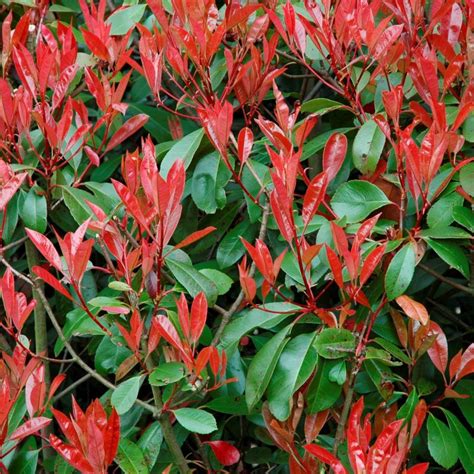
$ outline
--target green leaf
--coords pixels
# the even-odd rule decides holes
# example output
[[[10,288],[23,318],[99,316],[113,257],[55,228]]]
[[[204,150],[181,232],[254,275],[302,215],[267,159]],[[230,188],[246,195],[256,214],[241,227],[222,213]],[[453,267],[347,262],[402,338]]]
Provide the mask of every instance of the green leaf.
[[[152,373],[149,376],[149,383],[154,386],[162,386],[174,383],[180,380],[184,377],[186,372],[185,367],[182,363],[178,362],[168,362],[161,365],[154,369]]]
[[[414,245],[411,242],[399,249],[390,263],[385,276],[385,287],[388,299],[392,300],[403,294],[409,286],[412,280],[416,264],[416,257]]]
[[[384,147],[386,138],[384,134],[374,120],[368,120],[360,128],[354,140],[353,145],[352,154],[355,167],[364,174],[373,172],[376,168]]]
[[[245,249],[241,241],[241,237],[248,241],[253,242],[258,232],[257,226],[253,224],[247,219],[245,219],[225,235],[218,247],[216,257],[218,265],[222,269],[234,265],[245,253]]]
[[[193,408],[181,408],[173,411],[173,412],[179,424],[181,425],[189,431],[193,433],[204,434],[208,434],[217,430],[217,426],[216,421],[213,415],[207,411]]]
[[[461,394],[470,395],[466,398],[456,398],[455,400],[460,410],[465,418],[469,423],[472,428],[474,428],[474,380],[464,379],[459,382],[456,386],[456,391]]]
[[[230,289],[232,287],[233,281],[229,276],[222,272],[218,270],[209,268],[199,269],[199,272],[206,276],[210,280],[216,285],[217,289],[219,295],[223,295],[227,293]]]
[[[361,221],[374,211],[391,203],[383,191],[373,184],[366,181],[353,180],[342,184],[337,190],[332,199],[331,204],[332,208],[341,219],[344,215],[349,223],[353,223]]]
[[[341,103],[330,99],[322,98],[316,98],[311,100],[304,102],[301,107],[301,112],[315,113],[318,115],[322,115],[330,111],[342,108],[344,106]]]
[[[95,353],[94,363],[95,363],[96,370],[102,374],[114,374],[123,361],[133,354],[127,347],[122,344],[120,346],[111,339],[113,338],[103,337]]]
[[[474,453],[473,449],[474,445],[474,439],[466,428],[462,424],[456,416],[443,408],[443,411],[448,421],[449,427],[457,442],[459,459],[466,473],[474,473]]]
[[[466,119],[463,124],[462,131],[462,135],[464,136],[465,140],[473,144],[474,140],[474,114],[470,113]]]
[[[87,200],[95,204],[99,204],[93,195],[83,190],[66,186],[62,186],[62,192],[65,203],[74,219],[78,224],[82,224],[86,220],[93,214],[86,202]]]
[[[433,249],[440,258],[453,268],[457,270],[467,279],[469,279],[470,271],[467,255],[460,246],[451,242],[439,241],[427,239],[428,246]]]
[[[33,186],[29,191],[24,200],[20,212],[20,216],[25,226],[38,232],[43,233],[46,231],[47,225],[47,202],[44,195],[37,194],[39,188]],[[9,207],[7,212],[11,211]]]
[[[117,387],[113,392],[111,397],[111,401],[112,405],[116,408],[118,414],[123,415],[131,409],[135,402],[137,398],[140,387],[141,376],[135,376],[121,383]]]
[[[129,474],[148,474],[149,471],[142,451],[135,443],[124,437],[120,439],[118,450],[115,459],[116,462],[123,472]]]
[[[327,359],[335,359],[347,357],[355,348],[355,337],[352,332],[345,329],[333,328],[327,328],[317,335],[315,342],[315,347],[319,355]]]
[[[431,207],[427,215],[427,222],[430,228],[445,227],[450,225],[454,221],[453,210],[455,206],[461,206],[463,202],[463,198],[458,193],[454,192],[440,199]]]
[[[271,329],[298,311],[299,307],[290,303],[277,302],[265,304],[266,311],[261,309],[255,308],[243,313],[240,317],[235,317],[226,327],[222,335],[220,345],[228,354],[230,347],[238,343],[242,336],[257,328]]]
[[[248,370],[246,382],[245,396],[247,405],[250,412],[260,400],[265,392],[278,362],[280,355],[288,341],[286,337],[293,325],[289,325],[283,329],[269,340],[251,360]]]
[[[201,291],[205,293],[209,306],[213,306],[217,300],[218,292],[216,285],[208,278],[197,270],[191,265],[182,262],[171,258],[167,258],[166,261],[168,267],[175,278],[188,292],[193,298]]]
[[[140,21],[145,11],[146,5],[142,4],[137,4],[139,5],[135,5],[117,10],[113,13],[107,18],[106,23],[111,25],[110,35],[125,35],[136,23]]]
[[[289,417],[291,411],[292,397],[295,392],[306,380],[314,369],[317,361],[317,355],[312,345],[314,338],[314,333],[299,335],[290,340],[283,350],[277,364],[273,375],[268,386],[267,397],[269,404],[269,408],[272,413],[278,420],[283,421]]]
[[[446,469],[451,468],[456,462],[458,458],[458,448],[455,436],[446,424],[435,418],[430,412],[427,423],[428,435],[428,447],[431,455],[437,463]]]
[[[199,146],[204,135],[204,129],[200,128],[185,136],[175,143],[165,156],[161,164],[160,171],[163,177],[166,177],[174,162],[178,160],[182,160],[186,169],[188,168]]]
[[[194,202],[199,209],[208,214],[214,214],[217,209],[222,209],[226,203],[226,197],[225,186],[232,174],[218,154],[214,152],[200,159],[194,171],[192,179],[192,190],[191,194]]]
[[[23,449],[16,453],[13,460],[9,466],[8,469],[9,472],[17,474],[34,474],[38,472],[37,467],[39,450],[29,450]]]
[[[470,196],[474,196],[474,163],[471,162],[461,168],[459,175],[460,182],[462,187]]]
[[[339,365],[340,361],[334,360],[328,360],[320,358],[317,367],[316,375],[310,385],[307,392],[308,413],[313,414],[324,410],[331,407],[336,402],[340,395],[343,387],[337,383],[330,380],[329,375],[334,368]]]
[[[149,426],[140,438],[137,443],[138,447],[142,450],[147,467],[151,470],[158,458],[161,448],[163,440],[163,436],[161,427],[159,422],[154,422]]]
[[[461,225],[466,228],[472,233],[474,232],[474,212],[468,208],[460,206],[453,207],[453,217],[455,221]]]
[[[248,409],[243,396],[239,396],[235,397],[231,396],[220,396],[206,404],[206,407],[214,411],[221,413],[233,415],[248,415]]]
[[[404,404],[400,408],[397,413],[397,419],[403,419],[409,422],[413,415],[415,409],[419,401],[419,397],[415,388],[413,388]]]
[[[347,373],[346,362],[344,361],[338,361],[338,363],[332,367],[328,375],[329,380],[336,383],[341,386],[345,383],[347,377]]]
[[[472,236],[463,229],[457,227],[451,226],[445,226],[443,227],[439,226],[439,227],[427,229],[422,230],[419,234],[424,239],[428,238],[437,239],[468,239]]]

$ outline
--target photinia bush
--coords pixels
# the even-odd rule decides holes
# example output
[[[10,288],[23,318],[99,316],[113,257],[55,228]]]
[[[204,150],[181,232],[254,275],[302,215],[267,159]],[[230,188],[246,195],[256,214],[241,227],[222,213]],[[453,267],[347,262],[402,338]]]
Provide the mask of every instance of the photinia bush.
[[[0,3],[1,33],[0,124],[0,292],[3,305],[0,323],[0,473],[147,473],[234,472],[394,474],[449,472],[474,474],[474,329],[474,251],[474,0],[306,0],[302,1],[126,0],[11,0]]]

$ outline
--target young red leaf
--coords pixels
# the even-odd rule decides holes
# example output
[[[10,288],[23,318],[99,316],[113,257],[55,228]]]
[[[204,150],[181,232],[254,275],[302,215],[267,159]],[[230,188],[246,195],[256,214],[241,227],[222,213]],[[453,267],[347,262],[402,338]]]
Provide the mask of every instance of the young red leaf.
[[[26,228],[26,232],[28,236],[33,243],[39,251],[46,259],[51,265],[61,272],[62,268],[60,256],[49,239],[42,234],[36,231]]]
[[[436,337],[431,346],[428,350],[428,354],[431,360],[435,366],[441,373],[445,378],[445,372],[447,367],[448,359],[448,344],[446,336],[440,326],[434,321],[430,321],[430,334],[436,334]]]
[[[323,172],[313,178],[309,185],[304,198],[303,204],[302,215],[304,226],[306,227],[316,213],[321,203],[324,198],[328,181],[327,173]]]
[[[324,448],[320,446],[313,444],[309,444],[304,447],[306,451],[307,451],[314,456],[320,461],[326,464],[329,464],[334,473],[335,474],[347,474],[347,470],[345,469],[343,465],[334,455]]]
[[[18,441],[36,433],[43,428],[48,425],[51,421],[51,419],[44,417],[36,417],[28,420],[14,431],[10,436],[10,440],[14,441]]]
[[[323,169],[326,173],[328,182],[331,182],[335,178],[343,163],[347,152],[347,137],[341,133],[333,133],[328,140],[323,152]]]
[[[396,301],[403,310],[407,316],[414,320],[419,322],[426,327],[429,321],[429,315],[424,305],[414,300],[407,295],[403,295],[396,298]]]
[[[110,151],[128,138],[141,128],[143,127],[145,123],[149,120],[149,116],[145,114],[139,114],[132,117],[119,128],[112,137],[108,143],[105,152]]]
[[[362,266],[359,279],[360,284],[361,288],[367,281],[373,273],[376,268],[380,262],[385,252],[386,245],[384,244],[372,250],[365,260]]]
[[[207,316],[208,307],[207,300],[204,293],[200,292],[195,298],[192,304],[191,309],[191,315],[190,319],[191,325],[190,329],[191,339],[194,344],[198,342],[204,328],[206,322]]]
[[[176,249],[182,248],[192,244],[193,243],[203,238],[217,229],[213,226],[209,226],[204,229],[194,232],[176,245],[175,246]]]
[[[204,444],[208,444],[211,448],[216,457],[221,464],[225,466],[229,466],[234,464],[238,462],[240,458],[240,454],[237,448],[227,442],[218,440],[219,441],[208,441]]]

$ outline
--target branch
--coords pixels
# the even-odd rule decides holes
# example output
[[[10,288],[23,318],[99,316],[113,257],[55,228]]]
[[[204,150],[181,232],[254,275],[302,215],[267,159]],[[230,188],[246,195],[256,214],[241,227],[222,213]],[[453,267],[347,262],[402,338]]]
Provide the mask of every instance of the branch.
[[[440,274],[425,264],[419,263],[419,267],[424,271],[428,273],[436,278],[441,281],[445,283],[462,292],[466,293],[470,295],[474,295],[474,289],[458,283]]]
[[[45,295],[44,294],[35,282],[15,269],[0,255],[0,262],[11,270],[13,274],[30,285],[36,290],[40,300],[43,304],[47,314],[62,343],[69,352],[73,361],[83,369],[88,374],[107,388],[111,390],[115,390],[116,386],[98,373],[86,363],[85,363],[74,349],[64,334]],[[160,413],[158,409],[152,405],[141,400],[137,399],[134,403],[152,413],[157,418],[159,417]]]

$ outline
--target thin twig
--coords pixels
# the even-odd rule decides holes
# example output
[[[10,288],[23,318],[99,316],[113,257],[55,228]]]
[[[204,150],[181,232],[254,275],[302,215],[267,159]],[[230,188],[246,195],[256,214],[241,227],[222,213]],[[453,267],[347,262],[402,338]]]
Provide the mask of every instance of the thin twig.
[[[0,262],[11,270],[13,274],[35,288],[39,297],[54,328],[57,333],[59,338],[70,354],[75,363],[81,367],[88,374],[107,388],[111,390],[115,390],[116,386],[93,369],[85,362],[84,362],[65,336],[44,293],[39,289],[37,284],[32,280],[12,267],[1,255],[0,258]],[[159,418],[160,412],[156,407],[141,400],[137,399],[134,403],[152,413],[155,417]]]
[[[428,266],[421,263],[417,265],[423,270],[439,280],[445,283],[462,292],[466,293],[470,295],[474,295],[474,289],[458,283],[440,274]]]

